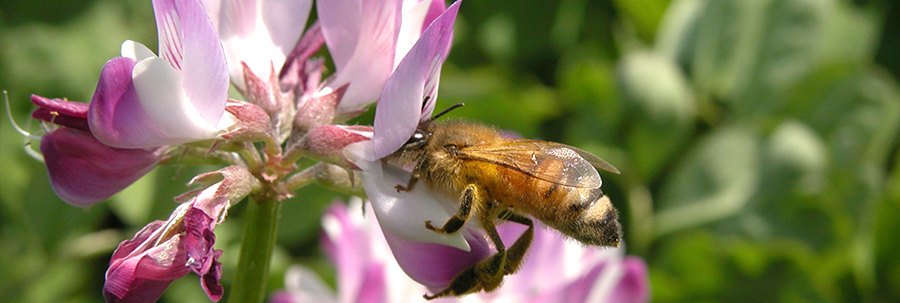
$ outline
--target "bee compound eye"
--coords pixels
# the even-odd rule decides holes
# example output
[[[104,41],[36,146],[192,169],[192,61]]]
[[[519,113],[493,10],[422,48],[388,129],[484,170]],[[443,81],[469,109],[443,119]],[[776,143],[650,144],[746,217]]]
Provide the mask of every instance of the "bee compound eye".
[[[427,139],[427,137],[425,133],[421,131],[417,130],[404,145],[407,146],[416,146],[423,145]]]

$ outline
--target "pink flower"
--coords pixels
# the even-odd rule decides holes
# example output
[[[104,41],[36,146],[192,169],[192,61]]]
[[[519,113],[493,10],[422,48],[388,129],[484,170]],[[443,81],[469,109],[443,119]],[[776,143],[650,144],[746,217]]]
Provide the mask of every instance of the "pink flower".
[[[122,56],[110,60],[104,67],[87,116],[91,131],[98,140],[109,146],[121,148],[144,148],[179,144],[215,138],[224,129],[234,124],[230,114],[225,114],[228,89],[228,71],[223,51],[213,26],[203,8],[197,0],[154,0],[153,5],[158,29],[160,52],[159,57],[142,44],[127,40],[122,46]]]
[[[438,80],[441,66],[449,51],[453,26],[460,2],[456,2],[448,8],[428,27],[397,68],[385,85],[376,111],[373,139],[348,146],[345,151],[351,161],[362,170],[363,184],[386,233],[408,241],[449,245],[466,251],[470,247],[462,233],[450,235],[438,235],[424,228],[408,228],[412,226],[421,226],[424,221],[445,222],[455,211],[453,201],[440,201],[423,187],[418,187],[411,192],[398,193],[393,186],[404,183],[409,179],[410,172],[383,163],[379,159],[395,151],[410,138],[421,120],[431,116],[437,94]],[[423,105],[424,99],[429,101]]]
[[[103,144],[95,138],[87,126],[88,104],[57,99],[48,99],[34,94],[31,101],[39,107],[33,112],[32,117],[57,126],[42,137],[40,146],[53,189],[61,199],[70,204],[83,207],[92,205],[108,198],[134,182],[153,168],[163,158],[163,148],[144,149],[124,149],[111,147]]]
[[[338,111],[342,113],[356,112],[375,101],[392,72],[426,28],[443,10],[445,6],[443,0],[336,0],[317,2],[319,20],[326,44],[335,63],[337,70],[321,94],[327,94],[348,84],[349,85],[338,106]]]
[[[569,240],[538,222],[528,259],[516,274],[506,277],[503,286],[490,293],[479,293],[460,298],[439,298],[436,302],[616,302],[646,302],[650,299],[646,264],[638,257],[623,257],[624,248],[587,247]],[[432,291],[425,286],[417,284],[403,274],[403,269],[391,258],[389,240],[379,230],[371,208],[366,207],[365,214],[360,211],[362,201],[356,199],[347,206],[339,202],[330,208],[323,219],[324,232],[323,247],[336,266],[338,279],[336,295],[310,271],[300,266],[292,267],[286,274],[286,290],[275,294],[269,302],[275,303],[332,302],[422,302],[422,294]],[[514,224],[503,224],[498,227],[503,238],[516,238],[524,229]],[[419,260],[416,266],[424,270],[442,270],[441,256],[433,256],[433,260]]]
[[[243,166],[230,166],[219,171],[198,175],[189,184],[201,183],[204,187],[188,192],[175,200],[187,201],[176,209],[167,221],[153,221],[136,234],[133,239],[122,242],[113,254],[106,276],[104,292],[107,302],[155,302],[162,294],[171,282],[192,272],[200,276],[201,285],[211,300],[218,301],[225,291],[219,283],[221,276],[221,263],[217,262],[223,251],[212,248],[215,241],[214,227],[223,220],[230,205],[248,195],[257,181]]]
[[[437,95],[438,82],[441,66],[449,52],[453,25],[461,2],[456,2],[434,20],[399,64],[384,88],[376,111],[373,139],[348,146],[345,150],[349,159],[361,170],[363,186],[395,255],[400,265],[411,278],[430,287],[439,288],[448,285],[458,272],[489,256],[488,245],[478,230],[467,226],[457,233],[449,234],[439,234],[422,227],[425,221],[444,222],[456,213],[456,201],[433,193],[424,186],[416,187],[411,191],[400,193],[393,187],[399,184],[405,184],[410,177],[409,171],[383,162],[379,159],[396,150],[411,137],[418,124],[431,115]],[[425,260],[444,265],[438,271],[433,268],[423,270],[414,264]]]

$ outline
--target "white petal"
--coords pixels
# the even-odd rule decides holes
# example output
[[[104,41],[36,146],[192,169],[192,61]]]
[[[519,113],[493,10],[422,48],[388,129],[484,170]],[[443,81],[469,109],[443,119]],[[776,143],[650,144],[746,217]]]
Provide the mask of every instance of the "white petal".
[[[398,192],[393,186],[407,184],[410,173],[383,163],[378,160],[371,162],[363,160],[364,155],[371,152],[374,147],[372,141],[364,141],[350,145],[345,149],[348,159],[362,169],[362,180],[365,191],[372,205],[378,220],[384,230],[409,241],[440,244],[454,247],[467,251],[471,249],[461,232],[450,234],[439,234],[425,227],[425,221],[431,221],[436,225],[440,225],[447,221],[456,211],[458,204],[454,199],[432,192],[424,184],[420,184],[411,191],[407,192]]]
[[[158,57],[153,57],[139,62],[135,66],[133,73],[134,84],[140,103],[150,118],[160,128],[162,132],[181,143],[213,138],[216,132],[215,126],[208,123],[200,117],[195,108],[183,94],[183,81],[181,73],[173,68],[166,60]]]
[[[401,26],[397,42],[394,59],[394,64],[393,68],[396,69],[396,67],[406,54],[419,38],[423,30],[423,23],[431,5],[431,1],[413,0],[404,0],[402,7],[402,15]]]
[[[123,42],[121,49],[121,56],[134,59],[137,61],[141,61],[148,58],[157,57],[151,50],[141,43],[130,40],[127,40]]]

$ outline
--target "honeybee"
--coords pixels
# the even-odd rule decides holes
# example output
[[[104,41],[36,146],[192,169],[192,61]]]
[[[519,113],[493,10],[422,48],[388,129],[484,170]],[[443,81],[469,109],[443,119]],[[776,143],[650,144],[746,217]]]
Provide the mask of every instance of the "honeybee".
[[[420,180],[435,191],[459,199],[458,213],[439,226],[430,221],[425,222],[425,227],[438,233],[455,233],[471,218],[477,219],[496,248],[498,253],[460,272],[445,289],[433,295],[423,295],[428,300],[445,296],[458,296],[483,290],[489,292],[501,285],[503,277],[517,271],[533,238],[533,222],[529,215],[585,244],[618,247],[621,236],[621,225],[617,222],[618,215],[610,200],[601,190],[601,180],[596,168],[618,174],[618,170],[607,162],[583,150],[563,144],[534,140],[505,138],[494,128],[478,124],[458,121],[434,122],[436,118],[461,105],[457,104],[420,124],[413,136],[397,151],[384,160],[414,167],[411,177],[406,185],[396,185],[398,192],[410,191]],[[526,231],[507,249],[494,226],[497,220],[516,222],[527,226]]]

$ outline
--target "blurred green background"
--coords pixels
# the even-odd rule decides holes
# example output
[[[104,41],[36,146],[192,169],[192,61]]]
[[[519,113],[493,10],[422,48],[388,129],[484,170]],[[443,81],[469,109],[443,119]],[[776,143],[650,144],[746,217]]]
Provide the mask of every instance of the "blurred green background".
[[[894,1],[804,0],[563,0],[557,1],[465,0],[457,22],[454,49],[442,75],[439,109],[460,101],[469,104],[452,115],[490,123],[529,137],[568,143],[593,152],[617,166],[624,174],[604,177],[604,187],[622,214],[628,253],[643,257],[648,264],[654,302],[900,302],[900,171],[897,164],[900,140],[900,5]],[[176,204],[172,201],[192,176],[217,167],[160,167],[109,201],[86,209],[69,206],[53,195],[43,165],[25,154],[26,141],[15,132],[4,114],[0,128],[0,302],[100,302],[103,277],[112,250],[148,222],[166,218]],[[0,1],[0,89],[9,90],[12,112],[18,122],[36,132],[40,127],[26,118],[33,107],[27,97],[32,93],[83,101],[90,99],[103,62],[118,55],[121,42],[130,38],[156,49],[156,34],[150,2],[105,0],[21,1]],[[270,287],[281,288],[283,270],[291,264],[304,263],[333,281],[333,271],[318,251],[319,217],[325,206],[342,195],[312,186],[285,203]],[[226,289],[235,269],[243,206],[239,205],[216,231],[224,265]],[[202,302],[206,300],[195,275],[174,282],[162,302]],[[371,121],[371,113],[358,119],[362,124]]]

